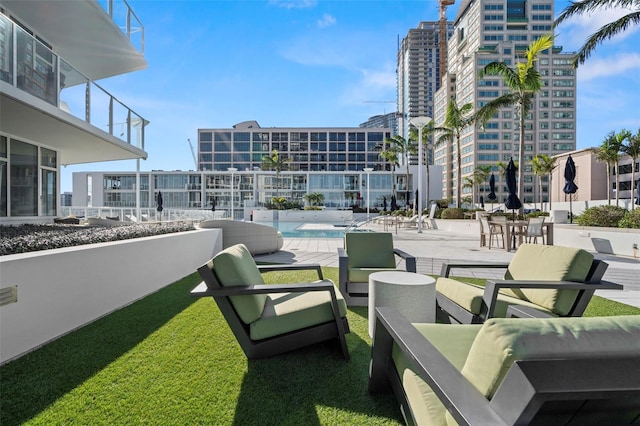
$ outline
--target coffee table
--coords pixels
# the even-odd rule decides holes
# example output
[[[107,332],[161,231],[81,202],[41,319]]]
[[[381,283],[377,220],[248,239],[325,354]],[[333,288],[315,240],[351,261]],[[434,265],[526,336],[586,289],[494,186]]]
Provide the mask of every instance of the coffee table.
[[[382,306],[394,307],[411,322],[420,323],[435,323],[435,279],[425,275],[403,271],[384,271],[372,273],[369,277],[369,301],[368,305],[369,335],[373,338],[375,330],[375,308]]]

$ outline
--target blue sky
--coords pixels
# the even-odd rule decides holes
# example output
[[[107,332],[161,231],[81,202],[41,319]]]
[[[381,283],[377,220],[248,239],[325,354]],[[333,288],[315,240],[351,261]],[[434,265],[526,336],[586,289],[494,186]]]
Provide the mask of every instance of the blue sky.
[[[353,0],[334,1],[314,0],[174,1],[128,0],[145,27],[145,53],[148,69],[101,81],[101,85],[151,123],[147,128],[145,149],[150,156],[141,163],[141,170],[195,170],[187,138],[196,146],[198,128],[229,128],[240,121],[255,120],[263,127],[357,126],[371,116],[396,110],[395,103],[371,103],[375,101],[396,101],[396,56],[398,41],[421,21],[438,19],[438,2],[434,0],[411,1]],[[609,131],[628,128],[636,132],[640,125],[640,28],[636,27],[600,46],[587,62],[578,69],[578,149],[598,145]],[[620,11],[608,11],[570,21],[558,28],[556,43],[568,51],[576,51],[587,37],[603,24],[621,15]],[[136,161],[126,161],[69,166],[62,169],[61,191],[71,191],[73,171],[135,171]],[[462,1],[458,0],[446,12],[450,20],[454,18]],[[555,7],[556,15],[569,3],[557,0]]]

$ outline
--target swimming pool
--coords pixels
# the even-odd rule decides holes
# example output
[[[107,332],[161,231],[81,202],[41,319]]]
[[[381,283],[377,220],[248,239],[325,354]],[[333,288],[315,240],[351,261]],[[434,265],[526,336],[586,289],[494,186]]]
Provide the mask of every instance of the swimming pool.
[[[327,223],[313,223],[291,222],[256,222],[256,223],[277,228],[285,238],[343,238],[347,225],[342,224],[338,225]]]

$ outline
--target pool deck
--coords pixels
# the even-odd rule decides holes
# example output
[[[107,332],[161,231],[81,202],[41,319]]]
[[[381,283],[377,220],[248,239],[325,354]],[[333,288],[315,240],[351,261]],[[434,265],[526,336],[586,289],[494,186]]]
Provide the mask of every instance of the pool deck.
[[[422,233],[418,233],[416,228],[398,228],[397,232],[393,230],[394,246],[403,250],[417,257],[417,273],[439,275],[442,263],[446,261],[487,262],[509,262],[515,253],[500,249],[480,247],[478,238],[470,235],[458,235],[440,230],[424,229]],[[337,247],[343,247],[343,240],[339,238],[285,238],[283,247],[280,252],[256,256],[256,260],[280,263],[315,263],[325,266],[338,267]],[[597,291],[596,295],[640,308],[640,259],[622,256],[593,252],[595,258],[603,260],[610,264],[603,279],[624,285],[623,291]],[[487,269],[489,270],[469,270],[467,276],[501,279],[504,271]],[[369,224],[366,229],[383,232],[383,225]],[[463,270],[457,270],[456,275],[464,275]],[[320,224],[315,227],[327,226]]]

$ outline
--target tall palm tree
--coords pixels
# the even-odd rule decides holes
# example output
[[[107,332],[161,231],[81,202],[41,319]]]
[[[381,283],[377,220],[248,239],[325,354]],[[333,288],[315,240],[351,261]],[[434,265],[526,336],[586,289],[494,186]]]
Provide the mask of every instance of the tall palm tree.
[[[416,152],[416,144],[410,139],[412,138],[406,139],[398,134],[393,136],[385,139],[385,143],[390,145],[397,153],[399,158],[401,155],[404,159],[406,167],[406,192],[405,205],[409,204],[410,191],[409,184],[409,169],[410,155],[415,154]]]
[[[636,181],[635,178],[635,165],[636,161],[640,156],[640,127],[635,135],[630,132],[627,138],[627,144],[623,144],[622,151],[631,157],[632,161],[631,166],[632,173],[631,184],[631,197],[632,201],[631,205],[633,206],[633,200],[636,194],[634,185]]]
[[[280,173],[285,170],[288,170],[289,166],[290,159],[281,157],[278,150],[273,150],[269,156],[264,156],[262,159],[262,170],[276,170],[276,198],[279,194],[280,180]]]
[[[572,2],[563,11],[555,21],[554,26],[555,27],[573,16],[594,13],[608,9],[617,8],[622,8],[629,9],[630,13],[612,22],[605,25],[588,37],[585,43],[578,52],[574,60],[574,67],[584,63],[597,46],[605,41],[622,32],[627,30],[630,26],[640,24],[640,1],[636,0],[581,0],[583,1]]]
[[[524,185],[523,177],[524,163],[525,120],[533,106],[533,98],[542,88],[542,79],[535,66],[538,56],[544,51],[553,47],[553,35],[543,35],[528,46],[524,56],[526,60],[522,62],[517,62],[513,68],[504,62],[493,62],[486,65],[480,72],[480,78],[491,75],[502,77],[506,86],[509,88],[509,92],[489,102],[477,112],[481,122],[485,123],[489,120],[502,108],[513,107],[519,120],[519,142],[518,163],[523,166],[518,168],[518,196],[522,201]],[[522,214],[523,207],[520,207],[520,214]]]
[[[396,169],[399,165],[399,154],[394,144],[389,144],[379,152],[379,157],[385,161],[391,164],[392,180],[392,196],[396,197],[395,173]]]
[[[461,133],[467,127],[476,123],[477,119],[475,114],[472,113],[473,107],[472,103],[466,103],[459,108],[456,99],[452,98],[448,102],[444,124],[440,127],[433,127],[428,129],[428,133],[433,132],[437,133],[437,143],[455,143],[456,147],[456,158],[457,178],[456,189],[457,187],[456,202],[456,207],[461,207],[462,177]]]
[[[474,175],[470,175],[472,176],[465,176],[464,178],[463,189],[467,188],[471,189],[470,206],[473,210],[473,206],[475,197],[475,189],[474,189],[477,182]],[[469,197],[464,197],[467,198]]]
[[[610,131],[600,146],[592,149],[596,160],[606,164],[607,176],[607,196],[608,204],[611,205],[611,169],[617,164],[620,154],[620,144],[619,146],[615,131]]]
[[[548,176],[548,187],[549,209],[550,211],[551,209],[552,174],[553,170],[557,167],[557,158],[549,156],[545,154],[540,154],[533,157],[532,162],[533,170],[534,174],[538,176],[540,191],[540,201],[541,211],[543,208],[543,184],[542,177],[546,175]]]

